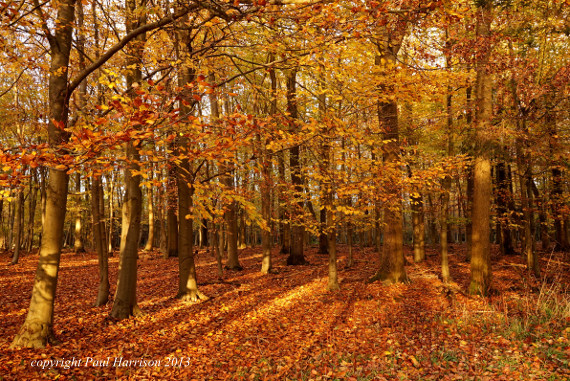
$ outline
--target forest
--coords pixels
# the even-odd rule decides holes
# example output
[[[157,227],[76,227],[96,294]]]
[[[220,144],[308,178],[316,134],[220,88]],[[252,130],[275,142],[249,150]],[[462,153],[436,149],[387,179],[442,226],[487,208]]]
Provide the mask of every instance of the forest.
[[[44,379],[443,380],[570,380],[570,0],[0,0],[0,282],[3,295],[0,312],[0,380]]]

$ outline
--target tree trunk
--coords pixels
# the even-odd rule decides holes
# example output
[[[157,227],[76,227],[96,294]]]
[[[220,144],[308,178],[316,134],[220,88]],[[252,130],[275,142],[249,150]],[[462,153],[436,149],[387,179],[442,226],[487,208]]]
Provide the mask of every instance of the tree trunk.
[[[415,181],[412,180],[412,188],[410,196],[412,218],[413,242],[414,262],[421,262],[425,260],[425,227],[423,205],[423,199],[418,186]],[[412,172],[410,167],[408,165],[408,176],[412,179]]]
[[[465,210],[466,224],[465,230],[466,234],[467,258],[470,262],[471,257],[472,241],[472,216],[473,194],[474,185],[473,182],[473,165],[468,165],[466,169],[466,206]],[[472,88],[470,85],[466,90],[466,122],[469,129],[472,125],[473,121],[472,92]]]
[[[108,240],[108,249],[109,257],[113,257],[114,245],[114,177],[112,173],[107,179],[109,183],[109,217]]]
[[[149,227],[148,234],[148,238],[146,244],[144,248],[145,251],[151,251],[154,246],[155,234],[155,227],[154,223],[155,218],[154,213],[155,209],[154,202],[154,194],[152,182],[147,188],[147,194],[148,216],[148,223]],[[149,180],[152,181],[153,177],[153,173],[152,164],[150,164],[149,176]]]
[[[380,257],[380,264],[377,272],[369,281],[381,280],[388,283],[407,282],[408,278],[404,267],[405,261],[403,250],[403,221],[402,212],[399,156],[400,146],[399,141],[398,106],[395,100],[379,99],[377,103],[377,114],[380,127],[384,130],[383,138],[385,142],[384,147],[384,164],[389,174],[389,179],[385,193],[392,195],[394,199],[386,203],[383,209],[383,215],[385,224],[384,235],[384,243]],[[398,37],[397,41],[391,39],[395,37],[389,32],[385,32],[386,41],[379,48],[379,52],[375,59],[375,63],[383,73],[383,75],[388,75],[388,68],[396,66],[396,56],[399,50],[403,36]],[[385,97],[384,91],[390,95],[394,90],[389,86],[383,86],[378,90],[382,91],[381,97]]]
[[[348,247],[348,260],[346,266],[348,269],[354,265],[353,250],[353,244],[354,226],[352,222],[352,217],[348,214],[346,222],[346,240]],[[342,172],[345,173],[346,171],[346,167],[344,163],[346,162],[345,137],[343,137],[341,141],[342,147],[341,153],[342,157]],[[352,208],[352,198],[349,194],[345,199],[344,203],[348,208]],[[348,179],[350,182],[350,175]]]
[[[137,304],[136,294],[137,278],[137,266],[139,235],[141,219],[142,203],[142,193],[140,187],[140,175],[133,176],[131,172],[140,171],[138,147],[134,146],[134,142],[128,142],[126,150],[127,156],[131,163],[125,170],[125,178],[126,188],[125,199],[122,208],[122,216],[123,220],[122,227],[122,237],[119,268],[117,288],[113,305],[110,315],[116,319],[125,319],[129,317],[140,313]]]
[[[304,241],[305,229],[303,224],[304,204],[302,199],[303,189],[300,160],[300,145],[295,145],[289,149],[289,160],[291,175],[291,180],[295,193],[290,214],[291,233],[290,250],[287,260],[287,265],[303,265],[307,264],[304,255]],[[298,132],[297,124],[298,112],[297,108],[296,79],[297,71],[294,69],[287,74],[287,90],[286,94],[287,102],[287,111],[289,115],[289,122],[292,133]]]
[[[239,271],[243,269],[239,262],[238,255],[238,222],[237,203],[232,200],[226,208],[224,215],[226,226],[226,230],[225,234],[227,245],[227,259],[225,268],[230,270]],[[234,181],[233,172],[226,168],[221,172],[229,171],[228,175],[223,176],[222,181],[228,190],[230,191],[234,189]]]
[[[563,212],[563,207],[565,204],[565,199],[563,189],[565,183],[562,170],[565,164],[561,164],[559,143],[556,137],[557,134],[556,121],[553,114],[549,112],[546,118],[546,122],[548,126],[549,140],[549,149],[552,160],[550,164],[551,168],[552,182],[552,210],[554,221],[556,249],[562,251],[568,251],[570,248],[570,241],[568,238],[565,215]]]
[[[330,142],[328,141],[329,137],[325,137],[325,142],[323,145],[323,165],[325,169],[323,185],[324,187],[324,206],[323,208],[326,212],[326,229],[329,259],[328,266],[328,291],[335,291],[340,289],[338,278],[336,244],[336,222],[334,206],[334,200],[333,177],[331,172],[333,169],[331,164],[334,160]]]
[[[166,218],[167,214],[165,204],[164,190],[164,186],[162,184],[158,190],[158,200],[157,217],[157,221],[159,221],[159,240],[158,245],[160,248],[160,250],[163,254],[163,256],[168,257],[167,244],[167,233]]]
[[[449,267],[449,258],[448,245],[450,237],[449,220],[450,200],[450,196],[452,181],[451,177],[449,173],[446,173],[442,183],[443,192],[441,196],[440,233],[441,257],[441,265],[442,279],[444,283],[448,283],[451,279]],[[446,153],[448,157],[453,156],[453,129],[452,106],[452,102],[451,87],[448,85],[446,99],[446,128],[447,142]]]
[[[45,347],[47,341],[54,343],[53,324],[53,310],[55,298],[67,201],[68,183],[67,170],[58,170],[51,168],[49,172],[49,182],[47,188],[45,222],[42,227],[42,242],[29,310],[24,323],[12,343],[12,347],[29,347],[36,348]],[[71,47],[75,0],[62,0],[58,5],[56,25],[59,25],[49,39],[51,58],[49,86],[49,105],[48,140],[50,145],[55,149],[70,138],[64,129],[67,125],[68,117],[69,98],[67,93],[69,60]]]
[[[291,232],[290,217],[287,208],[289,204],[286,198],[284,189],[287,183],[285,175],[285,154],[283,150],[277,154],[278,162],[279,184],[278,193],[278,203],[279,229],[281,248],[280,252],[283,254],[289,254],[291,250]]]
[[[12,260],[11,264],[14,265],[18,263],[20,254],[23,228],[22,224],[24,207],[24,192],[23,188],[19,188],[17,191],[18,196],[17,196],[15,208],[14,227],[14,251]]]
[[[169,164],[167,186],[167,248],[166,257],[178,257],[178,226],[177,207],[176,172],[174,168],[174,164]],[[170,148],[173,150],[175,149],[172,145]]]
[[[238,232],[237,203],[233,201],[228,205],[224,214],[224,218],[226,223],[227,256],[227,259],[225,267],[230,270],[240,271],[243,269],[239,262],[238,255]],[[234,185],[233,176],[229,175],[224,180],[228,189],[233,189]]]
[[[262,244],[262,260],[261,273],[266,274],[272,271],[272,264],[271,251],[272,247],[271,240],[271,192],[272,188],[271,169],[271,163],[269,153],[266,148],[268,142],[262,142],[260,137],[260,146],[262,154],[261,169],[261,209],[262,217],[266,224],[266,226],[262,228],[261,236]]]
[[[441,266],[442,278],[445,283],[447,283],[451,280],[449,266],[449,257],[448,246],[449,238],[448,234],[449,230],[448,226],[449,216],[450,191],[451,189],[451,177],[447,174],[443,180],[442,188],[443,186],[443,193],[441,196],[441,203],[440,226],[441,227],[440,234],[441,256]]]
[[[76,254],[85,252],[85,250],[82,238],[82,210],[81,183],[81,177],[79,172],[76,172],[75,177],[75,191],[77,194],[77,198],[78,202],[77,205],[77,209],[75,217],[74,232],[74,251]]]
[[[550,237],[548,231],[549,227],[547,213],[547,208],[545,199],[544,194],[542,197],[534,181],[531,184],[534,198],[537,200],[537,204],[539,212],[540,233],[541,241],[541,247],[543,251],[549,250],[550,245]]]
[[[465,231],[466,231],[467,260],[471,261],[472,243],[472,228],[473,224],[472,219],[473,204],[474,192],[474,170],[473,165],[468,165],[466,172],[467,177],[466,182],[466,215],[467,219]]]
[[[180,156],[176,159],[176,173],[178,196],[178,249],[179,271],[179,287],[177,297],[185,301],[194,302],[208,298],[198,290],[195,262],[193,247],[194,242],[192,208],[194,191],[193,184],[195,179],[192,171],[190,159],[188,159],[190,140],[181,133],[176,143],[177,147],[176,154]],[[180,118],[183,123],[190,123],[196,102],[193,98],[188,86],[195,81],[195,69],[189,65],[183,65],[178,72],[178,86],[184,89],[181,94],[183,101],[180,102]],[[192,31],[189,20],[186,16],[181,22],[177,34],[177,48],[178,58],[184,62],[190,61],[192,52]]]
[[[140,164],[139,141],[126,143],[126,155],[129,162],[124,175],[126,187],[123,209],[122,237],[119,270],[117,288],[114,303],[110,315],[116,319],[125,319],[141,312],[138,308],[136,295],[138,247],[141,221],[142,203],[142,194],[140,186],[140,175],[133,175],[133,172],[140,172]],[[126,84],[130,95],[133,100],[136,96],[133,85],[136,83],[140,85],[142,80],[141,66],[142,62],[142,53],[144,48],[145,34],[141,34],[133,41],[130,53],[127,57],[127,67],[135,67],[127,73]],[[137,14],[137,10],[144,9],[146,0],[126,0],[127,17],[126,22],[126,32],[128,33],[144,22],[146,16],[143,11]]]
[[[486,295],[490,289],[491,283],[490,238],[490,219],[492,186],[491,177],[491,162],[489,158],[489,143],[486,136],[492,116],[492,78],[487,67],[491,47],[487,47],[484,51],[477,65],[477,75],[476,82],[477,90],[476,95],[477,113],[475,123],[475,128],[477,151],[474,163],[472,222],[471,276],[469,291],[472,294]],[[491,33],[490,29],[491,23],[491,2],[486,2],[479,9],[477,23],[477,34],[479,38],[489,38]]]
[[[514,255],[515,253],[511,237],[511,232],[509,226],[511,224],[510,217],[510,211],[509,207],[512,203],[512,195],[510,192],[509,179],[507,175],[506,166],[504,161],[499,161],[496,165],[495,169],[496,175],[496,199],[499,227],[499,241],[501,249],[501,253],[504,255]]]
[[[323,206],[320,211],[319,237],[319,247],[318,254],[328,254],[328,234],[326,233],[327,221],[327,215],[326,210]],[[321,205],[325,204],[325,200],[321,200]]]
[[[182,159],[177,169],[178,197],[179,221],[178,237],[179,241],[178,245],[179,275],[179,288],[177,297],[185,301],[189,301],[193,302],[208,299],[198,289],[193,247],[193,220],[190,216],[192,206],[193,188],[191,187],[192,179],[187,179],[190,172],[190,164],[188,159]],[[179,145],[181,154],[187,148],[189,143],[187,139],[180,139]]]
[[[209,242],[208,235],[209,234],[208,227],[208,220],[204,217],[201,222],[200,229],[200,246],[201,248],[209,246]]]
[[[26,249],[29,253],[32,251],[34,239],[34,235],[35,215],[37,203],[38,177],[37,170],[33,170],[33,174],[30,183],[29,207],[28,228],[28,239],[26,245]]]
[[[91,195],[91,206],[93,230],[93,239],[98,258],[99,276],[99,281],[98,294],[95,303],[95,307],[106,305],[109,299],[109,295],[110,287],[108,273],[108,251],[104,218],[101,213],[101,206],[103,202],[101,199],[103,188],[101,178],[93,176],[92,180]]]

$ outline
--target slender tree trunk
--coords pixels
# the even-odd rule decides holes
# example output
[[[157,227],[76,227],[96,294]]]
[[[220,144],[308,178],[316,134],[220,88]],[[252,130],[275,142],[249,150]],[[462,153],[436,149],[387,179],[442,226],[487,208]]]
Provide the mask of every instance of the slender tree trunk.
[[[477,151],[474,163],[474,185],[472,213],[472,238],[471,261],[471,279],[469,290],[470,294],[477,294],[486,295],[491,287],[490,234],[490,218],[492,185],[491,180],[491,163],[488,152],[489,148],[486,136],[492,116],[492,78],[487,67],[491,47],[485,49],[477,65],[476,93],[477,113],[475,123],[475,130],[477,146]],[[491,10],[492,6],[490,2],[485,2],[478,11],[477,28],[477,35],[481,38],[488,38],[491,34],[490,28],[491,24]]]
[[[140,175],[133,176],[133,171],[140,171],[138,147],[134,146],[134,142],[129,142],[126,149],[127,155],[131,163],[125,171],[126,193],[122,209],[122,216],[123,220],[122,229],[122,240],[120,254],[120,259],[117,288],[113,305],[110,315],[116,319],[124,319],[140,313],[138,308],[136,295],[137,277],[137,266],[139,235],[141,219],[142,203],[142,193],[140,187]]]
[[[155,234],[155,218],[154,214],[155,209],[154,202],[154,195],[153,186],[152,184],[147,187],[147,194],[148,216],[148,226],[149,224],[148,238],[146,244],[144,248],[145,251],[151,251],[154,246]],[[152,163],[149,172],[149,180],[152,180],[153,174]]]
[[[425,260],[425,227],[423,207],[423,198],[418,188],[413,190],[413,194],[411,198],[412,208],[413,241],[414,261],[417,262],[421,262]]]
[[[49,182],[47,188],[45,222],[42,227],[42,242],[29,310],[24,323],[12,343],[12,347],[29,347],[36,348],[45,347],[47,341],[54,343],[53,322],[53,312],[60,259],[68,191],[68,179],[67,170],[49,169]],[[62,0],[58,4],[56,25],[59,25],[49,39],[51,58],[49,86],[49,105],[48,140],[53,149],[70,138],[64,129],[67,125],[68,120],[69,98],[67,93],[68,79],[68,69],[71,47],[75,0]]]
[[[45,223],[46,219],[47,199],[47,169],[40,167],[40,199],[41,217],[41,221],[42,231],[40,231],[39,245],[41,249],[43,234],[43,227]]]
[[[126,186],[123,210],[122,237],[120,259],[117,288],[113,305],[110,315],[116,319],[123,319],[140,314],[137,303],[136,293],[137,281],[137,264],[142,206],[142,194],[140,186],[140,180],[141,176],[133,173],[140,172],[140,164],[139,141],[126,143],[126,155],[130,163],[125,170],[124,178]],[[127,58],[127,67],[132,67],[126,77],[126,82],[131,98],[136,98],[132,86],[136,83],[140,85],[142,80],[141,66],[142,62],[142,53],[144,48],[145,34],[142,34],[133,41],[133,47]],[[126,0],[127,17],[126,26],[127,33],[133,30],[144,22],[146,15],[142,12],[136,13],[145,7],[146,0]]]
[[[188,151],[190,147],[190,141],[186,136],[178,137],[176,154],[180,155],[177,159],[176,173],[178,196],[178,208],[179,212],[178,225],[178,249],[179,271],[179,287],[177,297],[185,301],[195,302],[199,300],[204,300],[208,298],[198,290],[194,253],[194,240],[192,210],[194,189],[193,184],[195,179],[192,171],[190,159],[188,159]],[[189,65],[183,65],[178,71],[178,87],[185,89],[182,93],[183,100],[180,105],[181,122],[189,123],[196,105],[188,86],[195,81],[195,69]],[[186,17],[181,22],[177,34],[177,40],[178,58],[184,62],[192,60],[192,30],[189,26],[191,21]]]
[[[540,271],[539,256],[535,247],[534,230],[533,226],[534,224],[533,201],[532,183],[534,182],[532,175],[532,166],[529,159],[528,164],[527,175],[524,180],[524,190],[527,201],[526,203],[528,208],[525,212],[525,218],[528,222],[525,221],[525,251],[528,270],[533,273],[536,277],[540,277]]]
[[[327,221],[327,216],[326,209],[321,208],[320,213],[319,236],[319,247],[318,254],[328,254],[328,234],[326,233]],[[323,205],[326,203],[322,199],[321,204]]]
[[[108,252],[110,257],[114,256],[113,255],[114,247],[114,177],[112,173],[107,179],[109,184],[109,217],[108,240]]]
[[[178,257],[178,221],[179,215],[177,218],[177,199],[176,176],[176,172],[173,164],[169,166],[168,172],[167,189],[167,248],[166,257]],[[170,149],[175,150],[173,146]]]
[[[290,252],[290,226],[286,210],[286,204],[284,188],[286,183],[285,174],[285,155],[283,150],[277,153],[278,164],[277,165],[278,169],[279,183],[277,190],[277,213],[279,220],[279,241],[281,245],[280,253],[287,254]],[[272,67],[269,72],[271,89],[271,107],[270,112],[271,116],[275,116],[277,113],[277,79],[275,69]],[[271,53],[268,60],[272,63],[275,59],[275,56]]]
[[[14,265],[18,263],[20,254],[22,237],[23,228],[22,224],[24,208],[24,191],[22,187],[17,190],[17,196],[15,208],[14,227],[14,251],[12,260],[11,264]]]
[[[80,172],[75,172],[75,187],[77,206],[75,217],[74,244],[74,248],[75,254],[83,253],[85,251],[82,234],[83,234],[82,227],[83,198],[81,192],[81,176]],[[77,34],[76,41],[78,52],[84,52],[85,48],[84,17],[83,3],[79,1],[76,6],[77,16]],[[72,124],[76,124],[79,119],[81,111],[83,112],[87,102],[87,81],[83,80],[76,93],[77,103],[77,111]],[[86,65],[85,60],[85,55],[80,53],[78,61],[80,70],[84,69]]]
[[[271,217],[271,204],[270,195],[271,189],[269,184],[270,182],[270,177],[269,170],[263,170],[267,173],[263,174],[264,179],[262,180],[264,183],[261,195],[261,200],[262,216],[268,225],[262,229],[261,237],[262,241],[262,263],[261,272],[265,274],[271,272],[272,268],[271,250],[272,246],[271,241],[270,221]]]
[[[496,177],[496,198],[499,228],[498,232],[501,251],[502,255],[513,255],[515,252],[511,237],[511,232],[509,226],[511,224],[509,207],[512,203],[512,194],[510,193],[509,180],[507,175],[506,166],[503,161],[499,161],[495,167]]]
[[[160,251],[164,254],[162,255],[168,257],[167,244],[167,233],[166,218],[167,214],[165,204],[164,190],[164,186],[162,184],[158,190],[158,198],[157,219],[159,222],[159,243]]]
[[[266,226],[262,228],[261,236],[262,244],[262,260],[261,273],[266,274],[272,271],[272,264],[271,251],[272,247],[271,238],[271,232],[270,228],[271,224],[271,192],[272,188],[271,169],[271,163],[269,153],[266,148],[268,142],[262,142],[260,137],[260,148],[262,153],[261,164],[261,209],[262,217],[266,224]]]
[[[212,243],[216,261],[217,263],[217,272],[218,280],[223,280],[223,272],[222,255],[221,251],[222,249],[220,243],[220,238],[222,226],[221,224],[213,224],[213,228]]]
[[[451,279],[449,267],[449,258],[448,245],[450,237],[449,230],[449,224],[450,196],[452,181],[450,174],[446,173],[442,183],[443,192],[441,196],[440,231],[441,259],[441,270],[444,283],[448,283]],[[446,96],[446,112],[447,120],[446,127],[447,133],[446,152],[449,158],[453,153],[453,136],[452,100],[451,87],[448,85],[448,93]]]
[[[8,213],[8,235],[6,244],[6,248],[7,250],[11,250],[13,245],[14,231],[13,226],[14,228],[15,222],[15,213],[17,206],[17,199],[15,199],[8,203],[9,208]],[[10,195],[13,195],[14,191],[15,190],[10,190]]]
[[[535,200],[537,200],[537,204],[539,216],[540,229],[541,245],[542,250],[545,251],[549,249],[550,243],[550,238],[548,232],[548,226],[547,209],[544,195],[541,197],[540,193],[534,181],[532,181],[531,184],[533,195]]]
[[[29,253],[32,251],[34,239],[34,228],[35,216],[37,201],[38,179],[37,170],[33,170],[30,183],[29,207],[28,228],[28,239],[26,245],[26,249]]]
[[[552,184],[552,212],[554,219],[556,249],[562,251],[568,251],[570,248],[570,241],[568,237],[566,221],[563,211],[563,207],[565,202],[563,187],[564,182],[563,171],[564,165],[560,163],[560,159],[556,160],[555,158],[560,157],[560,149],[558,140],[555,136],[557,135],[556,121],[552,113],[548,112],[546,122],[548,126],[549,140],[549,145],[550,157],[554,159],[550,164],[551,168]]]
[[[200,229],[201,238],[200,243],[201,247],[205,247],[209,246],[209,241],[208,237],[209,233],[208,224],[208,220],[204,217],[201,222]]]
[[[300,148],[298,144],[289,149],[289,162],[291,174],[291,180],[295,194],[292,204],[290,224],[291,222],[291,232],[290,251],[287,260],[287,265],[302,265],[307,264],[304,255],[304,243],[305,229],[303,224],[304,204],[302,199],[303,189],[303,185],[301,173],[300,154]],[[292,133],[296,133],[298,129],[296,124],[298,116],[296,86],[296,79],[297,71],[294,69],[287,74],[287,90],[286,94],[287,100],[287,111],[289,115],[289,121]]]
[[[179,232],[178,236],[179,240],[178,246],[179,250],[178,256],[179,264],[179,288],[177,297],[185,301],[195,301],[208,299],[198,289],[193,247],[193,218],[185,218],[191,211],[192,206],[193,188],[189,185],[193,182],[188,177],[190,173],[190,164],[188,159],[183,159],[178,166],[177,171],[179,214],[180,212],[179,225]],[[179,147],[187,147],[189,143],[186,139],[181,139]]]
[[[227,207],[224,216],[226,227],[227,253],[226,269],[240,271],[243,269],[239,262],[238,255],[238,232],[237,203],[233,200]],[[228,189],[234,189],[234,180],[232,175],[227,175],[223,180]]]
[[[110,287],[108,273],[108,249],[106,239],[106,232],[104,218],[101,213],[101,206],[104,202],[101,200],[103,185],[100,177],[92,177],[91,194],[91,210],[93,222],[93,239],[98,258],[99,276],[99,281],[98,294],[95,302],[95,306],[101,306],[106,305],[109,299],[109,295]]]
[[[334,207],[334,195],[332,171],[332,166],[331,164],[334,160],[330,142],[328,140],[327,136],[323,145],[324,156],[323,159],[325,171],[323,184],[324,188],[324,209],[327,215],[326,220],[326,224],[327,242],[328,246],[327,250],[329,255],[328,270],[328,290],[333,291],[340,290],[338,278],[337,263],[336,240],[336,221]]]
[[[277,154],[278,160],[279,185],[278,192],[278,212],[280,229],[279,229],[281,248],[280,252],[283,254],[289,254],[291,250],[291,233],[290,216],[287,207],[289,204],[286,199],[284,188],[287,183],[285,173],[285,154],[283,150]]]
[[[354,228],[351,216],[348,214],[346,222],[346,240],[348,247],[348,260],[346,266],[348,269],[354,265],[353,250],[353,242]],[[345,164],[346,160],[345,138],[343,137],[341,141],[342,147],[341,153],[342,157],[342,172],[346,174],[346,168]],[[345,198],[344,203],[348,208],[352,208],[352,198],[350,195]],[[348,179],[350,182],[350,173]]]
[[[78,202],[76,216],[75,214],[74,235],[74,251],[76,254],[85,252],[85,250],[82,238],[82,212],[81,181],[81,177],[79,172],[76,172],[75,177],[75,191],[77,194],[77,198]]]
[[[473,165],[468,165],[466,172],[466,211],[465,216],[467,220],[465,230],[466,234],[467,260],[471,260],[472,238],[472,216],[473,194],[474,185],[473,182]],[[471,128],[473,121],[472,92],[472,88],[470,85],[466,90],[466,121],[468,128]]]

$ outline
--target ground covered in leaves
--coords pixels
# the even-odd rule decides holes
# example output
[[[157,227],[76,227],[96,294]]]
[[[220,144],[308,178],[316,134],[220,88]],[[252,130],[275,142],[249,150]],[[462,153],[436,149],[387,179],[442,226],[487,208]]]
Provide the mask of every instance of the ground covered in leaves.
[[[285,256],[275,253],[276,274],[260,275],[260,248],[241,250],[242,272],[226,272],[224,282],[217,281],[215,259],[206,251],[201,251],[197,258],[200,289],[211,299],[199,304],[183,303],[173,298],[177,290],[177,258],[163,259],[159,253],[142,253],[139,262],[138,300],[144,316],[121,321],[113,321],[108,318],[111,305],[95,308],[98,275],[96,254],[63,253],[55,313],[55,332],[62,344],[41,350],[9,349],[9,344],[25,318],[38,254],[26,254],[16,266],[8,266],[10,252],[0,256],[0,288],[3,293],[0,314],[0,379],[171,379],[386,380],[465,380],[559,380],[570,379],[570,300],[568,291],[570,267],[561,254],[543,253],[543,277],[537,280],[528,275],[519,256],[495,259],[493,265],[495,293],[488,298],[470,297],[463,293],[467,286],[469,269],[462,246],[453,247],[450,259],[454,283],[446,287],[439,279],[439,260],[435,250],[429,250],[426,263],[407,265],[410,284],[387,286],[380,283],[366,284],[365,280],[375,273],[376,254],[370,248],[355,248],[355,266],[345,269],[347,247],[339,247],[341,288],[340,292],[327,292],[327,257],[310,248],[307,255],[310,265],[285,267]],[[109,260],[113,294],[116,281],[117,256]]]

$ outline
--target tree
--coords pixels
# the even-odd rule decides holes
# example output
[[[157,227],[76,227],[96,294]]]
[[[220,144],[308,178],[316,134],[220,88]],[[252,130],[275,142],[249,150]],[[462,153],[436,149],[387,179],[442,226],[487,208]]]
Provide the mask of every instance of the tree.
[[[49,342],[54,342],[55,337],[53,331],[53,313],[63,235],[68,188],[68,177],[66,165],[61,167],[50,168],[46,201],[46,220],[42,227],[42,242],[39,261],[34,283],[30,305],[26,319],[19,332],[14,339],[12,346],[17,347],[21,346],[35,348],[43,347]],[[75,14],[75,0],[63,0],[57,8],[57,18],[55,22],[58,26],[53,32],[48,29],[48,21],[44,17],[40,20],[45,37],[48,41],[51,57],[49,87],[49,116],[48,133],[50,146],[56,150],[70,138],[65,130],[68,121],[69,103],[68,71],[72,40],[73,23]],[[40,8],[36,11],[43,15]]]
[[[491,48],[490,44],[492,13],[493,7],[491,1],[480,1],[477,11],[477,36],[482,45],[476,68],[476,102],[475,131],[477,146],[477,151],[475,159],[473,172],[474,180],[474,191],[472,211],[472,238],[471,261],[471,281],[468,289],[471,294],[487,294],[491,286],[490,235],[491,186],[491,168],[489,140],[486,136],[487,130],[491,122],[492,115],[492,93],[493,79],[488,67]]]
[[[377,103],[377,113],[379,124],[384,132],[383,137],[385,144],[383,149],[384,153],[384,162],[389,170],[388,191],[395,199],[383,208],[383,213],[385,226],[384,233],[384,243],[380,256],[380,263],[378,271],[369,281],[406,282],[408,279],[404,267],[403,240],[403,225],[401,203],[401,185],[397,175],[400,170],[398,162],[400,145],[399,146],[398,106],[395,100],[390,99],[390,93],[394,89],[389,85],[385,85],[380,88],[388,94],[381,94]],[[380,68],[382,75],[387,75],[388,71],[395,67],[397,55],[402,43],[403,35],[399,32],[393,32],[385,28],[383,34],[377,43],[378,52],[375,58],[375,64]]]
[[[287,260],[287,265],[305,265],[307,262],[304,256],[304,242],[305,230],[302,219],[304,206],[302,198],[303,188],[303,183],[301,175],[300,154],[300,146],[296,144],[289,149],[289,164],[291,172],[291,180],[294,192],[292,208],[290,212],[291,235],[290,250]],[[287,74],[286,78],[287,84],[287,90],[286,94],[287,104],[288,124],[293,134],[298,131],[297,123],[298,115],[296,86],[297,82],[297,68],[292,68]]]

